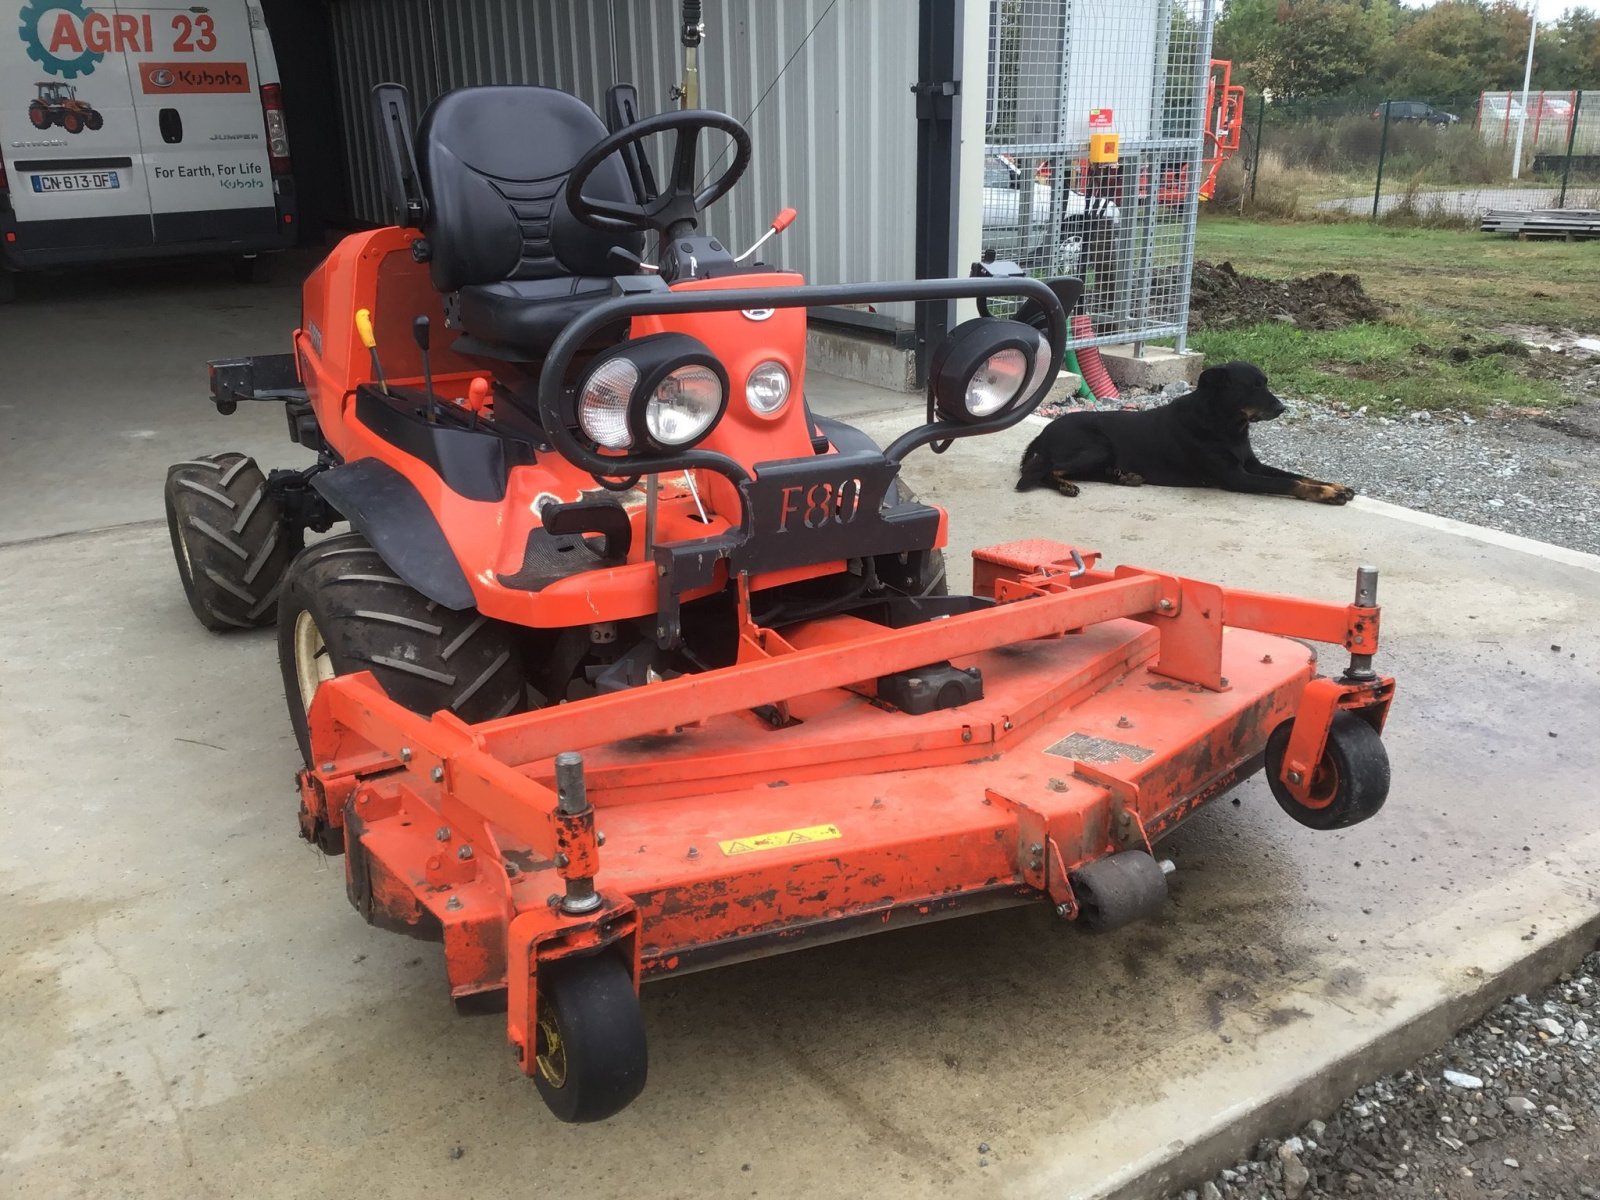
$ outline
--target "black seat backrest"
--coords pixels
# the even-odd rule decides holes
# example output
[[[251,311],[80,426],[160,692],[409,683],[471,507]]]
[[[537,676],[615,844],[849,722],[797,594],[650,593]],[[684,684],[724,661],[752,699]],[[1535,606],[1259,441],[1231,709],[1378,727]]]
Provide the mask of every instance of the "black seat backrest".
[[[431,248],[431,277],[439,291],[452,292],[466,285],[567,276],[613,276],[627,269],[607,258],[611,247],[622,246],[637,254],[643,250],[643,235],[601,232],[579,222],[565,204],[563,188],[576,161],[609,132],[591,108],[567,92],[536,86],[485,86],[454,90],[439,97],[424,114],[417,133],[420,181],[429,206],[423,230]],[[586,196],[630,202],[634,200],[622,162],[614,155],[597,169],[585,187]]]

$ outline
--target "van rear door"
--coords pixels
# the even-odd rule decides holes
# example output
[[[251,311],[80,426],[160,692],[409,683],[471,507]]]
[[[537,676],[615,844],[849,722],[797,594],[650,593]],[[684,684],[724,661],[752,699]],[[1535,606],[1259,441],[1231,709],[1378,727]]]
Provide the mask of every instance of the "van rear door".
[[[278,235],[276,210],[251,21],[260,17],[242,0],[212,0],[207,4],[181,8],[140,5],[123,0],[117,9],[153,26],[154,43],[129,55],[130,82],[142,142],[156,245],[249,241],[264,242]]]
[[[69,0],[32,0],[21,8],[21,19],[0,30],[0,140],[17,228],[6,255],[24,264],[44,265],[152,245],[151,207],[127,60],[121,49],[139,41],[138,23],[121,22],[110,5],[91,9]]]

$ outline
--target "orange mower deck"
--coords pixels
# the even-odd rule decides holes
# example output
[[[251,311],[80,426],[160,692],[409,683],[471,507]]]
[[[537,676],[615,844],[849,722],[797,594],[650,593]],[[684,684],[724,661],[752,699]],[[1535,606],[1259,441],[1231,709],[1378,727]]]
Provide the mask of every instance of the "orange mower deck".
[[[470,726],[443,713],[426,719],[391,702],[368,675],[340,677],[318,690],[311,716],[317,769],[301,773],[302,834],[329,848],[344,841],[350,900],[375,923],[442,930],[450,989],[456,997],[507,988],[509,1036],[524,1071],[534,1075],[540,968],[614,943],[639,980],[934,918],[1030,902],[1049,902],[1064,919],[1080,916],[1074,872],[1119,850],[1145,850],[1201,806],[1259,768],[1271,733],[1300,713],[1278,783],[1315,808],[1315,781],[1291,773],[1296,761],[1318,762],[1334,713],[1349,709],[1380,730],[1394,689],[1390,678],[1318,679],[1305,639],[1341,645],[1363,662],[1377,647],[1376,605],[1337,605],[1238,591],[1132,568],[1082,569],[1099,556],[1048,542],[1020,542],[974,552],[975,590],[1001,604],[899,630],[840,616],[777,632],[743,623],[744,654],[737,666]],[[877,703],[876,678],[944,661],[982,674],[983,698],[916,717]]]

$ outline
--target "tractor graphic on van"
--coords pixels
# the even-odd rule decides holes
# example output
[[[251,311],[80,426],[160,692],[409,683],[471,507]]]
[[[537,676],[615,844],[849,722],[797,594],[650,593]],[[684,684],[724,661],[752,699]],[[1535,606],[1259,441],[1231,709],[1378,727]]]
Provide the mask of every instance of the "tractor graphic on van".
[[[78,99],[75,85],[57,81],[44,81],[36,83],[37,95],[29,104],[29,119],[36,129],[45,130],[57,124],[70,134],[77,134],[87,127],[90,131],[102,129],[104,117],[86,101]]]

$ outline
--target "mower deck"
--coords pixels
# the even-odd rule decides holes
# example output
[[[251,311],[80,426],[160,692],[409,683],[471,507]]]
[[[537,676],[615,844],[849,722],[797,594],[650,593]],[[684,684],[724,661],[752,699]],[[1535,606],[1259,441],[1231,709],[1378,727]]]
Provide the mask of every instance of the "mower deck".
[[[362,675],[337,679],[317,692],[312,735],[322,767],[302,775],[302,828],[308,837],[347,846],[350,899],[372,921],[443,933],[450,986],[456,996],[509,987],[511,1035],[525,1061],[540,964],[617,943],[638,979],[970,911],[1048,899],[1063,918],[1078,915],[1075,872],[1117,850],[1143,850],[1204,803],[1258,769],[1270,733],[1297,713],[1317,663],[1300,637],[1342,643],[1356,652],[1376,643],[1376,609],[1263,596],[1126,568],[1111,573],[1076,566],[1097,556],[1037,541],[977,551],[975,579],[997,605],[896,630],[837,616],[781,633],[745,626],[748,662],[476,726],[404,711]],[[941,661],[981,673],[984,695],[959,706],[911,716],[875,698],[875,678]],[[1391,680],[1330,684],[1329,708],[1363,709],[1381,724]]]

